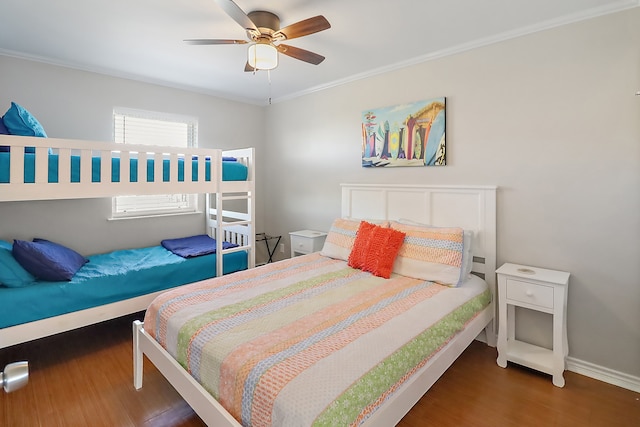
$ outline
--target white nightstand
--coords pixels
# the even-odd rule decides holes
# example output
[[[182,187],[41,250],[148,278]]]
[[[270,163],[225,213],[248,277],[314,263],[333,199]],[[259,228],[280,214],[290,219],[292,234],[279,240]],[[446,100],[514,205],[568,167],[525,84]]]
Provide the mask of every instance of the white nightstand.
[[[553,375],[553,385],[563,387],[565,383],[563,376],[565,365],[565,358],[568,353],[568,344],[566,324],[567,291],[570,273],[520,265],[506,263],[497,270],[499,309],[498,354],[497,364],[503,368],[507,366],[507,360]],[[553,350],[548,349],[526,343],[515,339],[515,306],[519,306],[553,315]]]
[[[308,254],[322,250],[327,234],[328,233],[310,230],[302,230],[298,231],[290,232],[291,248],[291,257],[295,257],[297,255]]]

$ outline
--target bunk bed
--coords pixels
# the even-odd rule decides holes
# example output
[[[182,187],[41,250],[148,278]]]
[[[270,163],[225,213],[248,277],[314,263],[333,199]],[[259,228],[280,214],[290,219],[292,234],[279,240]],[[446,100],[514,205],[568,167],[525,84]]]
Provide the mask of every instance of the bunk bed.
[[[132,281],[141,283],[138,290],[125,289],[119,294],[101,295],[95,302],[71,304],[69,308],[27,318],[16,317],[14,322],[8,312],[20,309],[5,305],[0,333],[1,348],[144,310],[155,297],[170,287],[255,266],[254,196],[255,188],[254,148],[232,150],[136,145],[64,139],[0,135],[0,202],[112,197],[122,195],[172,194],[181,193],[206,195],[206,233],[215,240],[215,253],[200,257],[184,259],[159,246],[90,256],[86,266],[94,266],[106,258],[108,263],[117,264],[119,257],[138,251],[146,251],[143,256],[156,253],[167,262],[158,261],[141,276],[134,276]],[[33,286],[12,288],[0,284],[0,299],[7,303],[10,293],[20,293],[18,300],[24,301],[38,289],[48,289],[53,283],[36,281]],[[57,292],[58,299],[73,299],[76,292],[93,272],[84,272],[82,267],[70,282],[63,282],[63,290]],[[224,205],[227,200],[241,200],[242,208],[228,209]]]
[[[342,184],[342,216],[334,221],[322,251],[170,290],[154,300],[146,312],[144,322],[133,322],[134,387],[142,388],[144,354],[209,426],[308,425],[358,425],[386,427],[397,424],[474,339],[480,336],[495,348],[496,186],[457,186]],[[375,222],[386,236],[406,230],[395,262],[388,280],[351,266],[360,233]],[[456,253],[457,273],[450,277],[440,265],[431,272],[431,263],[421,262],[418,269],[412,259],[421,244],[426,251],[446,249]],[[442,275],[439,280],[457,278],[446,287],[427,278],[435,271]]]

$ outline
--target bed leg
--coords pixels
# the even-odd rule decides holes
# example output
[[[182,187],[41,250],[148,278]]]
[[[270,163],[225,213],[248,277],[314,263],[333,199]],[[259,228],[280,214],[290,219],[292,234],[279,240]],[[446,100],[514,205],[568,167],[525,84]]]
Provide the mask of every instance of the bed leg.
[[[496,348],[497,344],[497,338],[496,334],[494,330],[495,319],[494,319],[485,327],[486,341],[488,346]]]
[[[139,335],[142,329],[143,323],[137,320],[133,322],[133,370],[134,386],[137,391],[142,387],[143,377],[143,354],[140,348],[139,343]]]

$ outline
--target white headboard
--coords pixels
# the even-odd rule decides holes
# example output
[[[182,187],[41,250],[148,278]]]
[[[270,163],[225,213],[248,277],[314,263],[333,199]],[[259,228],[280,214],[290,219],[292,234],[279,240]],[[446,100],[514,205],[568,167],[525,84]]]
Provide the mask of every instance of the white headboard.
[[[443,186],[421,185],[367,184],[342,184],[342,209],[341,216],[365,219],[385,219],[390,220],[407,219],[436,226],[457,226],[474,231],[472,250],[474,261],[473,272],[481,274],[493,289],[495,287],[496,253],[496,186]]]

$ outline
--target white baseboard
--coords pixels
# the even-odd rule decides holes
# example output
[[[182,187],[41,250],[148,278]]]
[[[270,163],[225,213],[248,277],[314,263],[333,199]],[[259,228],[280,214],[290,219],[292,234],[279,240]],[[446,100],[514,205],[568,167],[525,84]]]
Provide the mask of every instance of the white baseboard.
[[[617,386],[636,392],[640,393],[640,377],[638,377],[623,373],[588,362],[570,357],[566,357],[566,370]],[[486,336],[483,331],[476,339],[486,344]]]
[[[566,370],[617,386],[636,392],[640,393],[640,377],[638,377],[623,373],[588,362],[577,359],[568,356],[565,361],[566,365]],[[486,336],[484,331],[475,339],[486,344]]]
[[[615,371],[611,369],[600,366],[574,358],[568,357],[566,359],[566,369],[570,371],[614,385],[636,392],[640,393],[640,377],[636,377],[631,375]]]

